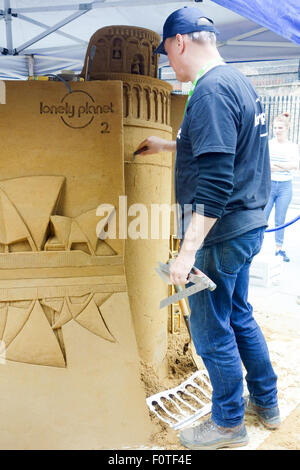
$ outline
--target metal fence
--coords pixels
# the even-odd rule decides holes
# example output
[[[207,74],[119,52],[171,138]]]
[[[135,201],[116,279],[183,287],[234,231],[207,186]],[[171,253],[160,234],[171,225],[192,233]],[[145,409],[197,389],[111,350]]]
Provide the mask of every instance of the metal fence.
[[[289,139],[294,142],[300,144],[300,96],[293,96],[260,96],[260,99],[264,107],[266,115],[268,127],[268,131],[271,139],[272,134],[272,130],[274,118],[281,113],[288,112],[290,116]]]
[[[268,126],[269,138],[272,138],[273,134],[272,130],[274,118],[281,113],[288,112],[290,115],[289,140],[300,145],[300,96],[259,96],[265,110]],[[300,171],[293,171],[293,196],[290,207],[296,208],[300,208]]]

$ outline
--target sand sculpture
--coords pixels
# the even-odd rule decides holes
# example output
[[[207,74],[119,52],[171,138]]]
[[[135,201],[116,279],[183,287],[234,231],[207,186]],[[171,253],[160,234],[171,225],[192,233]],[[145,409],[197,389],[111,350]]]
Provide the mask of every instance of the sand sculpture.
[[[156,135],[168,139],[172,139],[171,116],[171,85],[158,79],[158,56],[153,54],[161,40],[159,35],[152,31],[142,28],[123,26],[111,26],[100,29],[91,37],[82,71],[83,77],[89,68],[89,80],[121,80],[123,84],[124,157],[125,167],[125,192],[128,199],[128,207],[138,203],[144,204],[148,214],[149,239],[127,239],[125,247],[125,265],[130,303],[140,355],[143,360],[153,365],[158,374],[164,375],[166,371],[167,333],[168,313],[167,309],[159,310],[160,300],[168,295],[167,286],[159,279],[154,270],[159,260],[166,261],[169,257],[169,237],[162,238],[161,230],[156,239],[151,238],[151,205],[171,205],[172,156],[170,152],[146,157],[139,156],[133,161],[133,154],[140,142],[150,135]],[[93,50],[94,60],[90,61]]]
[[[159,301],[167,295],[167,286],[157,277],[154,268],[159,260],[165,261],[169,256],[169,238],[139,239],[120,237],[113,239],[101,239],[110,218],[119,213],[121,198],[126,196],[127,208],[143,203],[148,213],[150,226],[151,204],[167,204],[171,203],[172,155],[167,153],[148,157],[132,156],[138,144],[146,137],[153,134],[172,139],[170,107],[171,86],[157,79],[157,58],[152,55],[161,38],[156,33],[139,28],[115,26],[98,30],[91,39],[82,73],[89,73],[89,82],[69,82],[69,89],[61,82],[0,82],[0,118],[1,142],[0,169],[0,385],[1,389],[0,412],[1,420],[0,449],[82,449],[117,448],[144,443],[150,435],[151,429],[144,388],[140,380],[139,362],[141,358],[155,367],[158,373],[165,374],[166,366],[168,311],[159,311]],[[137,217],[136,213],[128,211],[128,224]],[[90,68],[89,58],[94,44],[94,59]],[[103,203],[108,204],[106,211],[97,211]],[[120,220],[117,216],[116,229],[119,234]]]
[[[114,448],[142,443],[148,438],[151,428],[144,390],[139,377],[139,359],[130,310],[124,266],[124,240],[103,240],[99,238],[111,215],[109,210],[100,214],[97,210],[104,202],[118,209],[120,195],[124,195],[122,84],[118,82],[71,83],[71,94],[64,84],[52,82],[12,82],[6,82],[6,104],[0,106],[1,151],[0,162],[0,335],[1,345],[0,378],[1,395],[0,412],[1,418],[0,447],[4,449],[81,449]]]

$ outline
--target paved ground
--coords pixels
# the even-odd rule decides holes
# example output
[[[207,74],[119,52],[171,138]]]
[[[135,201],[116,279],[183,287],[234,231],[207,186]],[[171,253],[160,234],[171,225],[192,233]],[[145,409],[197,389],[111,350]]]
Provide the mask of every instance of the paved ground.
[[[300,324],[300,306],[296,302],[296,297],[300,295],[300,220],[285,229],[285,236],[284,247],[291,261],[289,263],[281,262],[281,273],[279,277],[275,279],[276,283],[273,283],[267,287],[257,287],[251,283],[249,295],[251,300],[260,307],[278,314],[282,318],[286,318],[286,327],[297,328],[299,332]],[[278,257],[274,257],[275,249],[274,232],[265,233],[265,239],[261,253],[256,258],[257,261],[266,259],[278,261]],[[298,209],[292,208],[288,210],[286,221],[290,221],[300,214],[300,205]],[[273,228],[273,213],[271,213],[269,223]]]
[[[285,229],[285,249],[291,260],[289,263],[282,263],[280,276],[277,278],[277,282],[266,287],[261,287],[250,285],[249,298],[255,310],[255,317],[264,332],[268,345],[272,362],[278,377],[278,395],[280,408],[283,421],[290,416],[300,402],[300,305],[296,303],[296,299],[300,292],[300,220]],[[267,438],[269,443],[273,435],[275,440],[277,431],[268,431],[253,418],[247,417],[246,422],[250,439],[249,445],[241,449],[257,449]],[[257,261],[261,259],[266,259],[274,260],[274,233],[266,233],[262,252],[256,257]],[[289,208],[286,221],[294,219],[300,212],[300,208]],[[296,437],[297,429],[295,422],[294,447],[300,449],[300,436]],[[290,446],[282,442],[282,448],[290,450]],[[273,214],[271,213],[269,223],[273,228]],[[293,419],[289,430],[293,435]]]

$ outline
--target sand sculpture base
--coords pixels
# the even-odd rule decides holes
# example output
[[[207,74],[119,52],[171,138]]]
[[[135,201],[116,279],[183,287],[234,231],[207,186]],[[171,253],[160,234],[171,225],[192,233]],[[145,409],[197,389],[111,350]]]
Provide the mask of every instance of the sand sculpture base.
[[[127,294],[119,292],[105,309],[105,316],[109,329],[116,334],[116,343],[108,342],[91,333],[76,322],[70,322],[62,327],[68,362],[67,368],[50,367],[18,363],[9,361],[4,365],[0,365],[0,381],[1,393],[0,410],[1,418],[0,449],[49,449],[53,450],[74,449],[106,449],[115,448],[120,449],[124,446],[143,445],[148,438],[150,430],[147,413],[143,405],[145,396],[139,381],[139,371],[137,355]]]

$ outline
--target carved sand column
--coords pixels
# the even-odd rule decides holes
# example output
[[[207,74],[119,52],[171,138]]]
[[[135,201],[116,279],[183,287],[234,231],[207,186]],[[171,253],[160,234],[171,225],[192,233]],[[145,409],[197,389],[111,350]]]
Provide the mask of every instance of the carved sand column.
[[[162,234],[163,227],[162,219],[159,215],[158,209],[171,204],[171,154],[166,152],[147,157],[137,156],[133,162],[133,154],[140,142],[150,135],[155,135],[167,139],[171,139],[171,129],[168,122],[163,122],[164,114],[162,108],[164,97],[168,96],[171,87],[156,79],[141,77],[132,77],[130,81],[123,76],[123,81],[133,86],[138,79],[143,85],[143,92],[141,98],[145,108],[148,103],[145,85],[151,89],[156,89],[158,93],[163,99],[158,104],[161,108],[160,119],[154,120],[146,120],[139,116],[129,116],[124,119],[125,167],[125,188],[128,199],[128,207],[136,203],[142,203],[148,211],[148,239],[141,238],[134,240],[129,237],[126,242],[125,249],[125,266],[129,296],[139,350],[142,359],[153,364],[158,372],[164,373],[164,361],[167,350],[168,309],[159,310],[159,302],[168,295],[168,287],[157,275],[154,269],[160,261],[165,262],[169,256],[169,233]],[[150,108],[150,115],[155,117],[155,113]],[[167,212],[163,220],[170,217]],[[128,217],[129,225],[133,218]],[[158,233],[154,233],[157,227],[159,229]]]
[[[153,53],[160,41],[160,36],[151,31],[136,27],[112,26],[97,31],[90,40],[82,76],[88,65],[88,59],[92,45],[96,46],[95,57],[91,67],[90,80],[121,80],[123,85],[124,147],[125,171],[125,188],[128,209],[132,208],[132,216],[128,216],[129,235],[125,245],[125,266],[129,297],[140,355],[143,360],[153,365],[158,372],[165,373],[166,364],[168,311],[159,309],[160,300],[168,295],[168,288],[157,275],[154,270],[159,260],[165,262],[169,256],[169,234],[162,239],[161,229],[158,236],[153,233],[151,238],[151,225],[156,217],[150,212],[154,205],[171,205],[172,153],[161,153],[157,155],[144,157],[138,156],[133,161],[133,153],[142,140],[151,135],[155,135],[168,139],[172,139],[172,130],[170,126],[170,96],[172,87],[167,83],[157,79],[158,59]],[[136,222],[136,217],[143,217],[135,204],[142,204],[147,214],[148,227],[147,238],[143,238],[143,234],[135,240],[130,237],[130,224]],[[101,59],[106,53],[106,61]],[[112,64],[110,70],[106,64]]]

